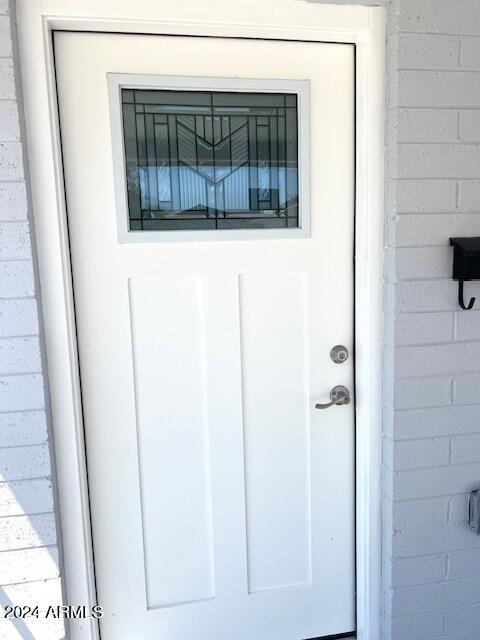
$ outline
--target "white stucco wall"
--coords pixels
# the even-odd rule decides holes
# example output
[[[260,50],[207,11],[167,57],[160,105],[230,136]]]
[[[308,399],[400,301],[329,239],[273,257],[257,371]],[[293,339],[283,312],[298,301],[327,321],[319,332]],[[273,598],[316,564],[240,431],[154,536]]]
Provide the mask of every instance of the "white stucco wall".
[[[385,350],[383,610],[383,640],[478,640],[480,636],[480,540],[466,526],[467,492],[480,484],[480,283],[466,284],[467,295],[478,295],[477,311],[466,312],[458,310],[456,285],[451,281],[451,252],[447,239],[452,235],[480,235],[480,2],[476,0],[394,0],[388,1],[386,183]],[[0,586],[1,601],[56,603],[60,598],[53,498],[37,307],[38,295],[30,245],[31,237],[16,90],[7,0],[0,0]],[[0,640],[23,638],[57,640],[63,636],[62,628],[34,621],[17,628],[0,623]]]

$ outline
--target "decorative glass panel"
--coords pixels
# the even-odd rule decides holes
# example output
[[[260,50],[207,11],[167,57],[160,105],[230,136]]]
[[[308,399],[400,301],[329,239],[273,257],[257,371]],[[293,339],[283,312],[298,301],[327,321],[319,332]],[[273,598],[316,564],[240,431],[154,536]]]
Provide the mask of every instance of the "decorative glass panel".
[[[298,227],[298,135],[297,94],[121,89],[129,217],[129,230],[191,230],[214,229],[278,228]]]

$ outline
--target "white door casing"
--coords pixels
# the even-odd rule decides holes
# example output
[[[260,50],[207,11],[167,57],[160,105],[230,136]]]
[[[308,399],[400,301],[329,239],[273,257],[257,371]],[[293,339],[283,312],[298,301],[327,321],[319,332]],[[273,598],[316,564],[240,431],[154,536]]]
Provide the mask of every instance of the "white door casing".
[[[225,637],[298,640],[354,630],[354,405],[315,411],[315,401],[327,400],[331,387],[341,383],[353,390],[353,358],[339,366],[330,361],[329,349],[340,342],[353,351],[354,108],[354,53],[351,45],[221,39],[60,33],[55,35],[56,64],[80,362],[98,597],[106,612],[101,627],[105,638],[154,638],[167,633],[173,639]],[[118,243],[107,75],[114,73],[287,80],[308,80],[310,86],[311,234],[309,238],[242,239],[197,239],[182,243],[164,241],[127,244]]]
[[[381,371],[383,227],[383,158],[385,11],[380,7],[343,6],[276,0],[274,15],[270,3],[263,0],[226,0],[221,4],[204,0],[200,16],[197,3],[186,0],[167,6],[147,0],[114,0],[73,0],[67,4],[62,0],[17,0],[16,6],[33,211],[42,299],[58,485],[60,514],[62,522],[63,578],[67,602],[93,604],[97,603],[90,538],[90,524],[74,318],[59,129],[57,114],[52,37],[54,31],[73,31],[242,37],[351,43],[355,45],[356,95],[356,154],[355,247],[356,265],[355,298],[356,364],[357,590],[357,636],[360,640],[380,637],[381,585],[380,543],[381,539],[380,500],[381,454]],[[69,622],[71,640],[91,640],[99,638],[97,620],[89,619]]]

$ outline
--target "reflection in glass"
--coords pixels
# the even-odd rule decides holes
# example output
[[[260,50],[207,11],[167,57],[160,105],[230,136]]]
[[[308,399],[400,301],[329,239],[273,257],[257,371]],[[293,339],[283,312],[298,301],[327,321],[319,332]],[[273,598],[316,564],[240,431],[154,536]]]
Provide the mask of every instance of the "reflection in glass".
[[[293,94],[147,90],[122,89],[122,105],[130,230],[240,229],[247,228],[277,228],[298,227],[298,135],[297,96]]]

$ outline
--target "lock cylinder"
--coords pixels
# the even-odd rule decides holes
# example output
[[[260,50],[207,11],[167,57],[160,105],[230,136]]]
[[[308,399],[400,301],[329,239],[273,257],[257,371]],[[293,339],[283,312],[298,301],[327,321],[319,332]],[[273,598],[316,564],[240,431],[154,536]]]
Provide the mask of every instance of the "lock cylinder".
[[[341,345],[336,345],[331,349],[330,353],[330,357],[333,362],[339,364],[343,363],[347,360],[349,355],[348,350],[345,346]]]

